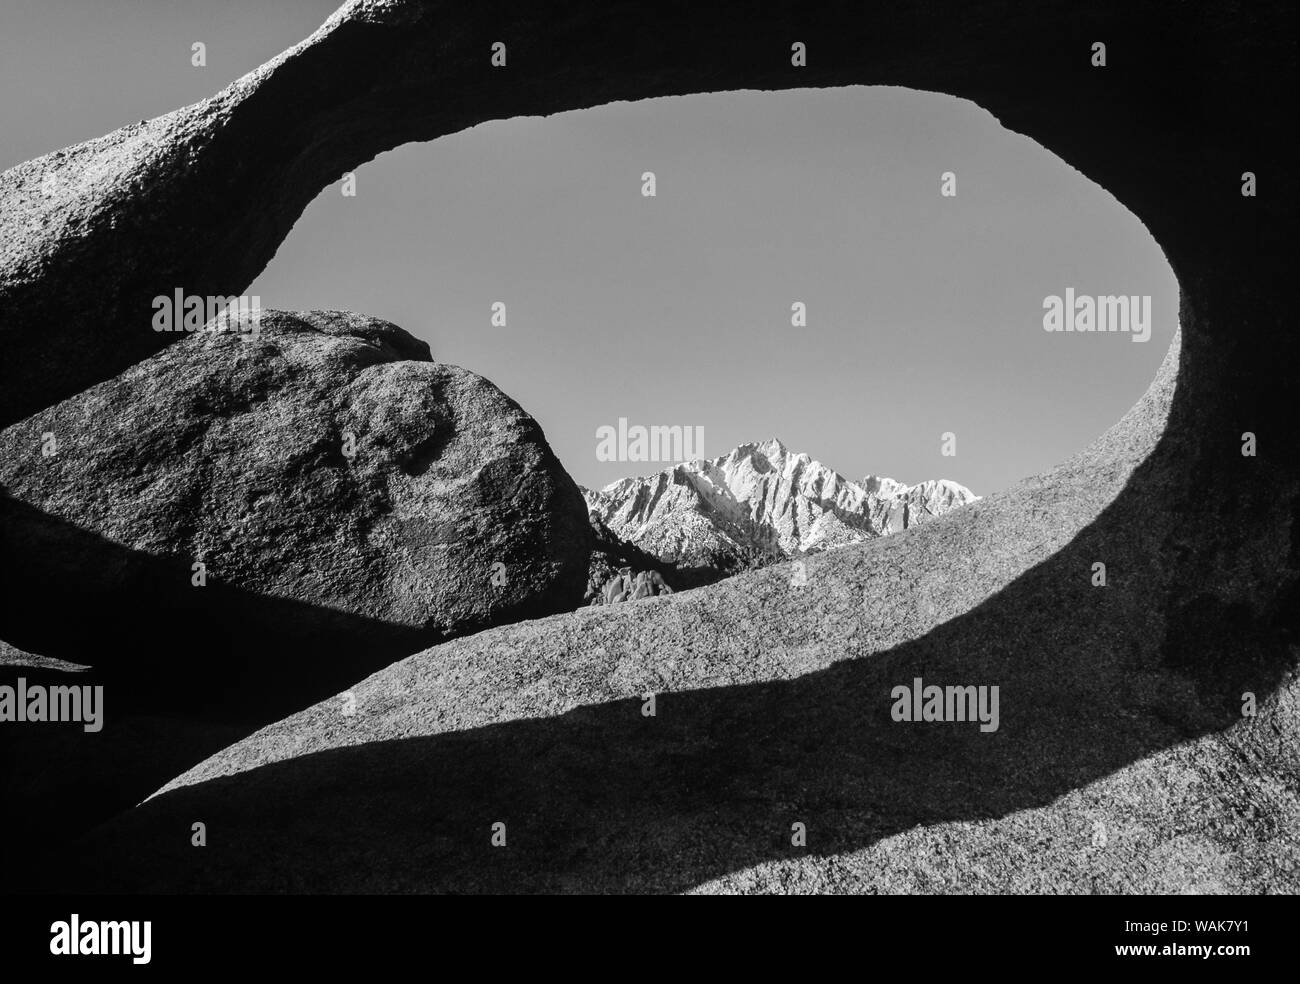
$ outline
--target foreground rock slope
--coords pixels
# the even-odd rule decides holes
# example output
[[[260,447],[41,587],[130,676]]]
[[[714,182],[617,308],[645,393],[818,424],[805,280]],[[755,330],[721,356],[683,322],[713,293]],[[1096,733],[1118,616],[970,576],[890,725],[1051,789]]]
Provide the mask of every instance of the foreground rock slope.
[[[917,528],[805,559],[806,584],[784,563],[689,592],[502,627],[419,653],[234,745],[174,781],[148,802],[92,834],[70,854],[82,886],[149,891],[674,891],[1250,892],[1300,890],[1300,743],[1293,725],[1300,690],[1272,655],[1239,641],[1226,674],[1204,678],[1161,655],[1167,626],[1149,601],[1163,590],[1160,552],[1173,518],[1152,522],[1145,500],[1161,483],[1151,438],[1168,410],[1177,345],[1148,397],[1094,447],[1052,472]],[[1000,686],[1000,727],[986,734],[974,723],[900,723],[891,717],[891,688],[918,678],[935,684]],[[199,854],[165,833],[199,814],[224,840]],[[1098,555],[1146,589],[1098,591],[1088,577]],[[1243,719],[1237,699],[1243,688],[1267,695],[1256,718]],[[491,826],[507,823],[508,850],[490,847]],[[790,844],[795,822],[806,824],[808,848]]]

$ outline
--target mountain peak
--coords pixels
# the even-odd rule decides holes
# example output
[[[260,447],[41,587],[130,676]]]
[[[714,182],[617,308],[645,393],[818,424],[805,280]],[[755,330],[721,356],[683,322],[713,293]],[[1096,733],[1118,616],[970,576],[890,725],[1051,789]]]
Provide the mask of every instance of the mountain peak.
[[[618,537],[660,557],[695,566],[734,567],[747,556],[764,551],[789,557],[888,534],[925,521],[977,498],[962,486],[941,479],[909,487],[891,479],[871,476],[856,483],[775,438],[739,445],[721,457],[675,464],[656,474],[622,479],[598,493],[587,493],[589,506]]]
[[[859,484],[870,494],[886,497],[891,497],[907,488],[903,484],[889,477],[873,475],[866,475]]]
[[[778,438],[773,437],[764,441],[743,443],[737,446],[717,460],[721,461],[730,458],[743,458],[748,457],[753,453],[761,454],[767,457],[784,457],[790,454],[789,448]]]

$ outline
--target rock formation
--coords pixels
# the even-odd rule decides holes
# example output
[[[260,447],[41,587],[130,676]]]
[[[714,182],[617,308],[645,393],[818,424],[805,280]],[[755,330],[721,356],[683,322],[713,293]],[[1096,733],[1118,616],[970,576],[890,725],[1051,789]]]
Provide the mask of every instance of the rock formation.
[[[720,576],[706,570],[701,578],[692,578],[689,572],[680,571],[634,545],[619,538],[606,526],[595,511],[591,511],[588,517],[596,543],[590,557],[587,588],[582,603],[590,605],[608,604],[618,600],[630,600],[639,578],[643,587],[638,597],[672,593],[674,583],[678,588],[692,587],[715,580]]]
[[[614,604],[625,601],[632,601],[674,593],[672,589],[657,571],[649,570],[635,572],[629,567],[623,567],[604,581],[598,594],[591,601],[591,605]]]
[[[465,370],[432,362],[427,345],[387,322],[343,312],[265,312],[255,334],[237,319],[223,330],[199,331],[122,374],[0,432],[0,483],[4,487],[5,607],[0,636],[33,653],[151,675],[198,665],[234,675],[239,665],[256,666],[261,686],[282,678],[302,697],[345,671],[354,675],[407,651],[498,622],[573,608],[581,598],[591,544],[581,496],[550,450],[536,422],[489,382]],[[78,618],[51,617],[72,591],[78,597]]]
[[[1151,457],[1173,398],[1177,343],[1145,399],[1079,459],[912,530],[807,557],[802,582],[789,563],[741,574],[700,590],[501,627],[414,655],[352,686],[357,712],[345,720],[335,697],[266,728],[177,778],[140,807],[91,834],[69,852],[70,884],[151,892],[183,884],[208,890],[794,892],[1247,892],[1300,890],[1297,847],[1300,690],[1292,673],[1249,637],[1232,650],[1219,682],[1156,659],[1166,628],[1152,622],[1147,591],[1104,591],[1089,584],[1091,558],[1106,555],[1116,570],[1135,571],[1175,529],[1174,516],[1153,523]],[[946,683],[996,683],[1005,695],[998,733],[959,724],[899,724],[890,718],[890,688],[920,675]],[[509,865],[485,864],[477,827],[486,788],[513,837]],[[199,814],[215,817],[232,842],[201,857],[164,832]],[[791,850],[788,831],[797,820],[818,840],[816,851]],[[1255,718],[1241,718],[1241,690],[1267,694]],[[658,694],[654,720],[640,713],[647,693]],[[437,808],[421,808],[422,791],[438,788]],[[1050,488],[1053,510],[1037,505]]]
[[[1294,189],[1284,96],[1296,90],[1295,11],[1288,4],[1197,5],[1172,17],[1166,4],[1112,0],[1089,4],[826,7],[812,1],[767,20],[740,3],[664,6],[645,30],[644,9],[628,3],[447,6],[410,0],[354,0],[309,39],[205,103],[14,169],[0,177],[0,343],[4,420],[23,418],[117,372],[170,341],[140,327],[151,297],[179,285],[201,294],[239,294],[320,187],[384,149],[496,118],[547,113],[617,100],[741,88],[894,84],[969,97],[1109,189],[1160,241],[1182,286],[1181,330],[1149,392],[1125,418],[1061,466],[929,524],[807,558],[805,584],[784,563],[699,590],[495,628],[412,656],[352,686],[357,713],[344,719],[334,698],[286,718],[187,771],[162,790],[40,867],[40,885],[163,890],[1300,892],[1300,689],[1295,676],[1300,464],[1292,450]],[[1003,685],[1001,730],[899,724],[889,719],[889,688],[923,673],[927,680]],[[200,814],[223,831],[223,843],[195,853],[177,833]],[[483,821],[508,815],[512,848],[485,864]],[[77,194],[45,202],[34,197],[44,173],[70,177]],[[509,70],[490,68],[487,46],[500,37],[512,44]],[[1110,65],[1090,66],[1089,45],[1110,39]],[[791,822],[807,824],[808,850],[791,849]],[[791,68],[790,39],[807,44],[807,67]],[[1245,170],[1260,177],[1258,197],[1240,194]],[[658,717],[640,714],[645,692],[658,693]],[[1104,589],[1090,580],[1097,561],[1111,572]]]

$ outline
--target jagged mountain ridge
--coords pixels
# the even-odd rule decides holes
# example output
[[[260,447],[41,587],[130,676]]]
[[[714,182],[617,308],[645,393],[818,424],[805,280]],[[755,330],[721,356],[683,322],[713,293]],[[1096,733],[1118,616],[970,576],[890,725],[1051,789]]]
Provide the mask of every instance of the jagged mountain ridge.
[[[958,483],[941,479],[907,486],[888,478],[870,476],[856,483],[805,454],[792,452],[776,438],[761,443],[740,445],[725,456],[680,463],[650,475],[621,479],[598,491],[582,489],[590,510],[619,538],[678,567],[735,570],[760,557],[781,559],[815,552],[892,533],[927,520],[979,498]]]

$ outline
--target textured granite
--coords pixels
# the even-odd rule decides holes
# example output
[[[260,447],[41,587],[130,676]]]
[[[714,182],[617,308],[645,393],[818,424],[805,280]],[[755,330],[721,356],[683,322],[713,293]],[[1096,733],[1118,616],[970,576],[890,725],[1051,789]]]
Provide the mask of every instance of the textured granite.
[[[63,854],[69,882],[99,888],[266,890],[1300,891],[1296,658],[1298,472],[1292,428],[1294,186],[1286,144],[1295,78],[1295,10],[1288,5],[1108,3],[852,5],[839,12],[806,3],[761,21],[746,4],[621,4],[456,7],[397,1],[348,4],[312,38],[206,103],[5,173],[1,302],[6,410],[19,416],[115,373],[160,343],[134,320],[146,298],[180,283],[200,293],[238,293],[264,265],[310,197],[341,172],[404,140],[429,139],[483,120],[686,92],[851,84],[897,84],[970,98],[1107,188],[1143,221],[1165,251],[1182,289],[1180,336],[1146,399],[1089,448],[1054,470],[920,528],[809,560],[803,588],[779,565],[698,591],[497,628],[411,657],[351,687],[357,713],[345,716],[336,697],[272,725],[211,758]],[[1001,686],[1001,728],[892,722],[889,690],[918,676],[934,682]],[[50,211],[40,202],[7,203],[50,168],[117,181],[43,238],[26,226]],[[123,165],[150,133],[165,144],[136,169]],[[209,822],[209,848],[194,852],[185,834],[195,817]],[[487,46],[510,42],[510,69],[493,73]],[[808,43],[808,68],[790,68],[790,41]],[[1259,198],[1239,195],[1245,169],[1260,175]],[[1092,41],[1108,42],[1108,67],[1089,66]],[[508,822],[508,847],[489,846],[493,822]],[[808,847],[791,846],[791,823],[807,823]],[[1095,561],[1108,565],[1105,589],[1089,580]],[[1258,435],[1258,455],[1240,454],[1245,431]],[[658,692],[656,716],[642,715],[644,692]],[[1240,713],[1245,691],[1259,699],[1255,718]],[[89,289],[58,294],[83,274]]]

